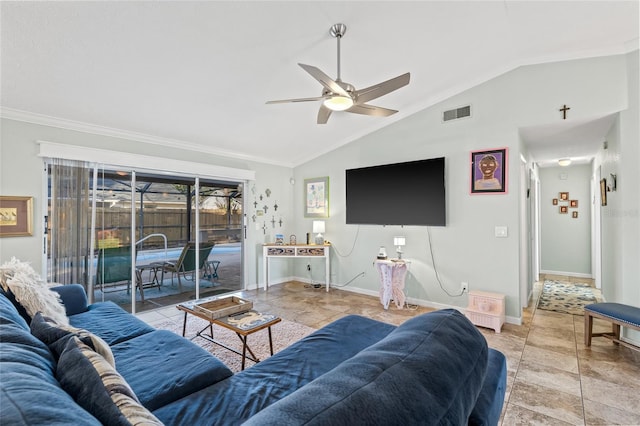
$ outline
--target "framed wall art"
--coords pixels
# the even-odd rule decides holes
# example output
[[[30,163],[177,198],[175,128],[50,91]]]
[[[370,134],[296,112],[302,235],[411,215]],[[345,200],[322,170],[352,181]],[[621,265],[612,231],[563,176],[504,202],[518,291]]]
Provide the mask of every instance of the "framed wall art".
[[[305,201],[304,216],[312,218],[329,217],[329,176],[326,177],[312,178],[304,180],[304,197]]]
[[[568,212],[568,207],[566,206],[560,206],[560,210],[559,210],[561,214],[567,214]]]
[[[7,237],[30,236],[33,234],[32,227],[32,208],[33,198],[21,196],[0,196],[0,237]]]
[[[579,207],[578,206],[578,200],[570,200],[570,207],[575,208]]]
[[[552,204],[554,205],[558,205],[558,200],[559,199],[555,198],[553,199],[552,200]]]
[[[471,152],[471,194],[503,194],[507,192],[507,148],[487,150]]]
[[[564,201],[568,201],[569,197],[569,193],[567,192],[560,192],[559,194],[560,200]]]

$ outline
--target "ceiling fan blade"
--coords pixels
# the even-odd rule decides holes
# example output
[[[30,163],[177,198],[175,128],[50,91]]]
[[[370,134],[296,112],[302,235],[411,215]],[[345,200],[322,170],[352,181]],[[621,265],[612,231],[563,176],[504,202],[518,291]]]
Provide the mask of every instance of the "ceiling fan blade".
[[[266,104],[291,103],[294,102],[302,102],[315,101],[322,100],[326,98],[326,96],[320,96],[320,97],[298,98],[291,99],[277,100],[267,101]]]
[[[365,104],[355,104],[350,108],[345,111],[348,112],[360,114],[373,116],[384,117],[389,116],[398,112],[399,111]]]
[[[326,124],[332,112],[333,111],[322,104],[321,104],[320,108],[318,112],[317,120],[317,124]]]
[[[387,94],[407,85],[410,80],[410,73],[406,73],[404,74],[386,81],[355,92],[357,101],[359,103],[364,103]]]
[[[347,97],[351,97],[351,95],[337,83],[322,71],[316,67],[299,63],[298,65],[306,71],[319,82],[328,90],[334,94],[336,94]]]

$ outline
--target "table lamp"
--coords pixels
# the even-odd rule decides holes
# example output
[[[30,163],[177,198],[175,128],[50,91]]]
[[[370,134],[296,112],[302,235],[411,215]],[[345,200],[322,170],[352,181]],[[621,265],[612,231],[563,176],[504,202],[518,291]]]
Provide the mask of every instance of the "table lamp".
[[[394,237],[394,245],[396,246],[396,250],[398,255],[398,259],[402,259],[402,246],[406,245],[405,237],[403,236],[397,236],[399,237]]]
[[[322,233],[326,232],[325,231],[325,222],[323,221],[313,221],[313,232],[317,234],[315,237],[315,244],[318,245],[323,245],[324,243],[324,239]]]

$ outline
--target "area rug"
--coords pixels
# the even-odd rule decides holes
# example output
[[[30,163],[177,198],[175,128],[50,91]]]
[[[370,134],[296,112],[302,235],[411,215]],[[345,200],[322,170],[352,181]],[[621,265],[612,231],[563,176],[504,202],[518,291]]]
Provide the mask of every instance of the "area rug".
[[[564,281],[550,280],[545,280],[543,290],[537,306],[538,309],[567,313],[575,315],[584,315],[583,309],[585,305],[602,301],[601,291],[585,283],[573,283]]]
[[[186,338],[190,338],[195,343],[207,350],[219,359],[235,373],[241,371],[241,356],[195,335],[207,326],[208,322],[196,317],[188,315]],[[315,331],[315,329],[292,321],[283,320],[272,326],[272,334],[274,354],[280,351]],[[248,345],[259,360],[264,360],[270,356],[268,333],[266,328],[248,336]],[[213,330],[215,339],[239,351],[243,350],[240,338],[233,332],[225,328],[214,325]],[[181,336],[183,327],[182,320],[174,321],[168,320],[158,324],[154,324],[154,328],[172,331]],[[255,363],[247,359],[245,368],[251,367]]]

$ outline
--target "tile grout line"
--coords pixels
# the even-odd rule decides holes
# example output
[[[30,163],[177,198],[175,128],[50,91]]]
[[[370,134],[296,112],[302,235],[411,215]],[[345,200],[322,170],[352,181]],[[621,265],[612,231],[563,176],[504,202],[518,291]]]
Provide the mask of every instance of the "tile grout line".
[[[583,424],[586,426],[587,424],[585,404],[585,398],[583,388],[583,383],[581,369],[580,361],[580,357],[578,351],[578,343],[575,318],[572,318],[573,322],[573,330],[575,347],[576,353],[576,357],[578,370],[578,374],[580,385],[580,390],[581,402],[583,417]]]
[[[521,364],[523,360],[524,353],[531,329],[533,322],[537,309],[537,305],[540,296],[539,295],[535,302],[535,306],[532,313],[529,325],[528,326],[527,335],[524,341],[523,349],[520,353],[520,357],[518,361],[518,366],[514,375],[513,382],[509,393],[509,397],[505,403],[505,409],[502,421],[503,426],[504,424],[504,417],[509,409],[511,405],[517,405],[511,403],[510,400],[513,394]]]

